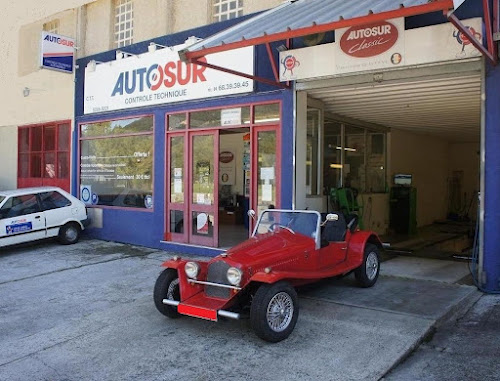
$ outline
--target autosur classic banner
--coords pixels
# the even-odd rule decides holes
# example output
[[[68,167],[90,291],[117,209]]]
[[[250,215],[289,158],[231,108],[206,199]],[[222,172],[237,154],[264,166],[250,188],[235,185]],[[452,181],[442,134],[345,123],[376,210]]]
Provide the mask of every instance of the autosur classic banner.
[[[336,42],[311,47],[281,52],[280,57],[280,80],[285,81],[338,75],[416,65],[450,61],[468,58],[480,57],[480,52],[474,47],[466,36],[449,23],[407,30],[404,29],[404,18],[388,20],[370,24],[337,30],[335,34]],[[480,17],[463,21],[471,33],[478,39],[482,40],[482,21]]]
[[[254,84],[252,80],[235,75],[212,69],[196,64],[185,64],[179,60],[178,50],[186,46],[180,45],[173,48],[165,48],[135,56],[128,57],[105,63],[96,63],[91,61],[87,66],[85,72],[84,101],[84,113],[88,114],[106,111],[139,107],[220,96],[252,92]],[[253,47],[249,47],[210,55],[205,59],[208,63],[252,75],[254,74],[254,54]]]

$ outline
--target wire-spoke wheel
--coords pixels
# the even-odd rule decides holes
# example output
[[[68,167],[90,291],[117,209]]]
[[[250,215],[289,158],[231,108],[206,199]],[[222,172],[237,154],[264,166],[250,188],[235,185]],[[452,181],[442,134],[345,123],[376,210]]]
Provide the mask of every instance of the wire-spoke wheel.
[[[372,244],[367,243],[365,247],[364,256],[362,265],[355,270],[355,277],[359,284],[363,287],[369,287],[373,286],[376,282],[378,278],[380,270],[380,256],[378,247]]]
[[[271,342],[277,342],[283,340],[288,337],[294,328],[298,317],[298,298],[295,290],[289,283],[282,281],[273,285],[267,284],[261,285],[257,291],[252,301],[250,315],[251,325],[257,335],[264,340]]]
[[[269,326],[273,331],[277,332],[281,332],[287,328],[291,322],[294,310],[293,301],[289,294],[285,292],[280,292],[273,297],[269,303],[267,310],[267,321]]]

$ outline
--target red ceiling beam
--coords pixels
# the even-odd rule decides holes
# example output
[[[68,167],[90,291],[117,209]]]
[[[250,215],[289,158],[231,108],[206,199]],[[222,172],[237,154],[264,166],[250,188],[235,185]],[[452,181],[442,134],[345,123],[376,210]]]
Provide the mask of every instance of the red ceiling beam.
[[[453,4],[453,0],[438,0],[426,4],[409,7],[401,7],[395,10],[385,12],[369,14],[370,15],[349,19],[343,19],[329,23],[311,26],[268,35],[264,34],[263,36],[250,39],[245,39],[235,42],[221,45],[213,47],[185,53],[187,59],[191,61],[209,54],[250,46],[252,46],[299,37],[312,34],[325,32],[343,28],[366,24],[374,22],[383,21],[394,18],[406,17],[435,12],[446,12],[454,8]]]

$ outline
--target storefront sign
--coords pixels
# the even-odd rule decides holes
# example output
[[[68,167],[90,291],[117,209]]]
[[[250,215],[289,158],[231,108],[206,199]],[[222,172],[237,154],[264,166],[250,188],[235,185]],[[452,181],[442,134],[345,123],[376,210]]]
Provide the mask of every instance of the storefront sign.
[[[90,62],[85,71],[84,106],[85,114],[107,111],[132,108],[190,100],[252,92],[254,85],[252,80],[195,64],[185,64],[179,60],[178,51],[187,45],[180,45],[173,48],[166,48],[105,63]],[[254,74],[254,51],[252,46],[240,49],[208,55],[205,62],[252,75]]]
[[[353,27],[344,32],[340,40],[340,47],[343,53],[353,57],[364,58],[377,56],[385,52],[395,45],[398,40],[399,35],[398,28],[393,24],[386,21],[373,24]]]
[[[396,19],[385,22],[363,26],[337,30],[336,35],[339,42],[281,52],[280,57],[281,68],[280,73],[280,80],[285,81],[314,78],[378,70],[386,70],[399,67],[450,61],[467,58],[480,57],[480,53],[471,43],[466,36],[461,33],[450,23],[408,30],[404,30],[404,19]],[[476,18],[462,21],[478,39],[482,40],[482,18]]]
[[[73,68],[75,44],[74,39],[48,32],[42,32],[41,40],[40,67],[69,73],[73,73]]]

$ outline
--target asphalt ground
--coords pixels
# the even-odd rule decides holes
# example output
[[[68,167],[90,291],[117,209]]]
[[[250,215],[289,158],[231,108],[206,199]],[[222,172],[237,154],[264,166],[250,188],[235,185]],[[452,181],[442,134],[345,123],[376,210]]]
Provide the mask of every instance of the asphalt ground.
[[[0,253],[0,380],[261,380],[376,380],[386,375],[415,350],[434,330],[437,324],[451,318],[477,300],[477,291],[472,287],[428,280],[421,276],[417,279],[382,274],[375,286],[369,289],[358,288],[351,277],[326,280],[299,290],[300,315],[295,330],[287,340],[276,344],[265,343],[254,335],[247,320],[214,323],[187,317],[171,320],[163,316],[155,309],[152,297],[154,283],[161,270],[160,263],[175,254],[117,243],[84,239],[75,245],[63,246],[51,241],[3,249]]]

